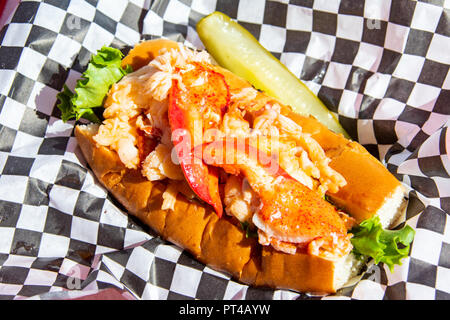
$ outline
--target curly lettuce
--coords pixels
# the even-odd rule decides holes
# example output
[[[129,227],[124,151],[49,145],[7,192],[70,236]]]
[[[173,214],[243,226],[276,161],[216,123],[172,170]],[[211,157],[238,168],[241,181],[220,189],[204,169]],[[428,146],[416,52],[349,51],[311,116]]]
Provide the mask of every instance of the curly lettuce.
[[[130,65],[123,69],[121,65],[123,56],[120,50],[113,48],[104,46],[92,57],[88,65],[87,69],[82,75],[81,79],[79,79],[73,93],[65,84],[63,91],[56,95],[60,102],[57,106],[61,111],[61,119],[65,122],[71,119],[79,120],[81,118],[97,123],[101,122],[93,109],[102,107],[105,98],[111,86],[127,74],[133,71]]]
[[[414,229],[407,225],[398,230],[387,230],[383,229],[378,216],[375,216],[362,222],[359,226],[354,228],[351,232],[354,236],[350,239],[355,249],[353,249],[356,254],[368,256],[372,257],[376,264],[383,262],[388,266],[392,273],[395,264],[401,265],[401,260],[408,256],[411,244],[414,238],[415,233]]]

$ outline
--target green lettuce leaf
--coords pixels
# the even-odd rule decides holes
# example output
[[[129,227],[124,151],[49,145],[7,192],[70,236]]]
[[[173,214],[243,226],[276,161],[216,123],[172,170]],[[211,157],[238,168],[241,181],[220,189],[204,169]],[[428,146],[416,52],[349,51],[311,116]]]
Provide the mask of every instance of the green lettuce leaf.
[[[378,216],[375,216],[364,221],[350,232],[355,235],[350,239],[354,247],[353,251],[357,254],[369,256],[373,258],[376,264],[382,262],[386,264],[392,272],[395,264],[401,265],[401,260],[409,255],[410,245],[414,238],[415,233],[414,229],[407,225],[398,230],[387,230],[383,229]]]
[[[125,69],[121,67],[123,55],[118,49],[107,47],[102,47],[91,59],[86,70],[82,75],[81,79],[79,79],[73,93],[66,85],[62,92],[56,95],[60,102],[57,106],[62,112],[61,118],[65,122],[74,118],[78,121],[81,117],[94,122],[101,122],[95,113],[93,108],[102,108],[103,102],[111,86],[118,81],[125,75],[133,71],[129,65]]]

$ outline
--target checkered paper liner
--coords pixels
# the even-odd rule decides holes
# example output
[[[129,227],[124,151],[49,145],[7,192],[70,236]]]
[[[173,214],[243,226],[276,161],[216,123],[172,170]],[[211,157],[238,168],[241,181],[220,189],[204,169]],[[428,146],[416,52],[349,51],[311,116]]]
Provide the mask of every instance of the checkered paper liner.
[[[73,297],[110,288],[128,291],[136,298],[149,299],[450,299],[450,158],[450,75],[450,1],[370,0],[294,0],[274,1],[252,0],[104,0],[43,0],[21,2],[0,35],[0,298],[8,299]],[[66,83],[72,90],[93,53],[104,44],[127,50],[140,40],[165,37],[203,48],[195,30],[195,24],[202,17],[215,10],[222,11],[238,21],[313,91],[339,119],[352,138],[360,142],[392,172],[410,190],[405,222],[417,231],[409,257],[391,273],[384,265],[370,267],[358,284],[340,290],[336,295],[315,297],[291,291],[254,288],[233,281],[228,275],[217,272],[198,262],[177,246],[164,241],[134,218],[126,215],[124,210],[97,182],[82,156],[73,134],[74,122],[62,123],[55,97]]]

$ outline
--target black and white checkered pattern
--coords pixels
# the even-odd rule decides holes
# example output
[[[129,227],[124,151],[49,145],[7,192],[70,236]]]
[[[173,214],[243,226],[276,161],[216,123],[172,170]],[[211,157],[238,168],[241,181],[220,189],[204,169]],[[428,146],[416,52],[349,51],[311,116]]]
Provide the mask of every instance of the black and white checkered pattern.
[[[64,124],[56,107],[56,95],[66,83],[72,89],[88,62],[91,54],[105,44],[120,48],[125,52],[139,40],[166,37],[204,48],[195,31],[196,21],[215,10],[222,11],[238,21],[297,76],[307,84],[337,116],[350,135],[384,163],[410,190],[406,222],[417,231],[410,255],[393,273],[383,266],[371,266],[357,285],[343,289],[336,295],[345,299],[450,299],[450,140],[450,21],[450,1],[372,0],[285,0],[275,1],[253,0],[117,0],[27,1],[23,0],[0,35],[0,296],[3,300],[47,296],[67,290],[94,291],[111,287],[128,290],[137,299],[304,299],[319,298],[284,290],[257,289],[240,284],[196,261],[178,247],[163,241],[133,218],[124,214],[122,208],[99,185],[85,163],[73,135],[74,120]]]

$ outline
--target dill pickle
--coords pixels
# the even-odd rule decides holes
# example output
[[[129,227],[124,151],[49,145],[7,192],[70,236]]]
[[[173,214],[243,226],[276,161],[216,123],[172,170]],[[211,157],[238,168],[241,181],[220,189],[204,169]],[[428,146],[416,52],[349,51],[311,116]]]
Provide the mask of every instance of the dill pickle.
[[[302,115],[312,115],[320,122],[336,133],[342,133],[345,137],[350,138],[336,118],[307,86],[303,83],[285,66],[268,51],[243,27],[226,15],[220,12],[214,12],[200,20],[196,26],[198,34],[206,49],[218,63],[218,64],[250,82],[254,87],[263,91],[285,104],[291,106],[294,111]]]

